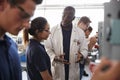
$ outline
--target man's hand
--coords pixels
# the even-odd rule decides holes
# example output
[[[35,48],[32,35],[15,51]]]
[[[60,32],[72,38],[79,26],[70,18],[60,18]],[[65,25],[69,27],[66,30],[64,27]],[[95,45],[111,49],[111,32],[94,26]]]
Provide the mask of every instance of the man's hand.
[[[111,61],[105,58],[103,58],[101,62],[97,67],[94,73],[93,74],[92,79],[90,80],[120,80],[120,75],[119,77],[120,73],[120,61]],[[108,67],[109,65],[108,69],[103,70],[107,64]]]
[[[77,55],[76,53],[77,57],[77,61],[76,59],[75,63],[79,63],[83,58],[83,55],[78,51]]]
[[[70,64],[70,62],[68,62],[68,61],[64,59],[65,54],[61,54],[61,55],[55,57],[54,61],[57,62],[59,62],[65,64]]]

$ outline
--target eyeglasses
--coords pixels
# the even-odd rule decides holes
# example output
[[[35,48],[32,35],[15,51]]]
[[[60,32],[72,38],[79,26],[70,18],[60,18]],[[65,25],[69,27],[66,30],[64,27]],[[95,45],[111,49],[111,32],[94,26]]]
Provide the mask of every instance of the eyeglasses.
[[[31,17],[31,15],[24,10],[21,6],[17,5],[15,6],[24,14],[22,15],[21,16],[22,19],[26,19]]]

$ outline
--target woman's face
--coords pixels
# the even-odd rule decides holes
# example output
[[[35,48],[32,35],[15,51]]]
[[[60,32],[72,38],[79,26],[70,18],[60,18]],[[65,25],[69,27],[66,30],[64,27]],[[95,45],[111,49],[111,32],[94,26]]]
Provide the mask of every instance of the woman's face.
[[[88,38],[91,32],[88,30],[86,30],[85,33],[86,38]]]
[[[38,33],[38,38],[41,40],[45,40],[49,37],[50,31],[50,27],[48,23],[45,25],[45,27],[43,31]]]

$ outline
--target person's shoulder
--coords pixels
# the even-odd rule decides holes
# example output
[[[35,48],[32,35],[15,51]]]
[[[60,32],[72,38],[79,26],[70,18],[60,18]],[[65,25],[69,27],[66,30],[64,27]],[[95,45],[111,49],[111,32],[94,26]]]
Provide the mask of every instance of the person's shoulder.
[[[58,25],[54,25],[51,30],[56,29],[60,27],[60,24],[56,24]]]
[[[5,37],[7,41],[7,43],[11,44],[10,45],[9,48],[10,46],[9,50],[11,55],[13,55],[15,60],[17,60],[18,56],[19,58],[18,51],[18,46],[16,42],[10,37],[7,35],[5,35]]]
[[[6,40],[11,43],[11,44],[16,46],[17,45],[15,41],[10,37],[7,35],[5,35]]]
[[[60,24],[58,24],[54,26],[51,28],[51,34],[60,29],[60,27],[61,29]]]
[[[27,49],[28,51],[37,52],[41,51],[41,46],[39,45],[33,44],[29,44]]]
[[[28,44],[30,48],[35,48],[35,50],[38,46],[39,48],[40,43],[33,39],[30,39],[29,44]]]
[[[84,34],[84,31],[80,28],[76,26],[75,29],[76,27],[77,32]]]

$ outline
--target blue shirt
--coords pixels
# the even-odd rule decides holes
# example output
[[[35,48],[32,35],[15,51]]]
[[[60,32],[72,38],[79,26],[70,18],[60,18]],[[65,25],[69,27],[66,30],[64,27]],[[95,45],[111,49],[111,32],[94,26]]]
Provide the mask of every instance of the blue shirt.
[[[41,43],[33,39],[30,39],[30,43],[29,44],[26,52],[27,56],[27,67],[28,73],[30,80],[43,80],[41,74],[40,76],[40,72],[42,72],[46,70],[48,70],[50,75],[51,75],[51,69],[50,71],[51,67],[50,59],[48,55],[49,54],[47,54],[45,49],[43,45],[41,44],[39,44]]]
[[[4,40],[0,40],[0,80],[22,80],[22,73],[21,69],[20,62],[18,54],[17,46],[15,42],[10,38],[6,35],[4,35]]]

